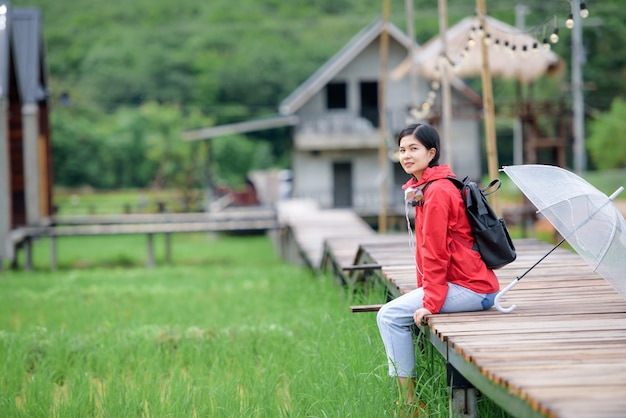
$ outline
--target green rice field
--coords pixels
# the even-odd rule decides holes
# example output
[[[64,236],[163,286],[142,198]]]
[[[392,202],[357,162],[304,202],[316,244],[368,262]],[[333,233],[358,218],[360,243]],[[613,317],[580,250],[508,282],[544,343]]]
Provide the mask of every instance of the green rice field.
[[[49,271],[48,242],[37,241],[34,251],[34,271],[6,270],[0,273],[0,417],[373,417],[398,416],[397,395],[393,380],[389,378],[374,313],[350,314],[349,305],[384,301],[383,291],[375,286],[367,291],[341,288],[330,276],[318,275],[278,259],[271,241],[265,236],[232,237],[203,234],[176,234],[172,246],[174,262],[166,266],[157,252],[157,268],[144,269],[145,237],[71,237],[58,239],[59,270]],[[443,359],[430,348],[420,359],[418,397],[426,403],[429,417],[448,417],[448,400]],[[478,405],[489,417],[506,416],[482,396]]]

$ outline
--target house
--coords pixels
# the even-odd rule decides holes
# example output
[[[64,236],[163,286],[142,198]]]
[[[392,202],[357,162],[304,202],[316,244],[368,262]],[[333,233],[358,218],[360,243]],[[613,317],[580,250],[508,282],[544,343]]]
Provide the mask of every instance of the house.
[[[394,136],[412,119],[410,110],[415,107],[413,96],[432,97],[432,109],[425,121],[437,126],[441,120],[440,99],[432,87],[432,80],[426,78],[394,77],[388,76],[385,85],[385,141],[383,150],[379,125],[379,81],[381,77],[380,39],[386,29],[388,36],[387,73],[391,73],[406,60],[418,45],[395,25],[377,20],[364,29],[279,104],[279,115],[262,119],[212,127],[184,132],[185,140],[203,140],[222,135],[237,134],[282,126],[292,126],[293,140],[291,167],[291,198],[314,199],[323,208],[352,208],[362,216],[377,216],[381,207],[381,188],[385,185],[387,207],[404,216],[402,184],[409,179],[394,158],[396,146]],[[457,175],[478,178],[482,175],[480,125],[482,106],[482,98],[457,77],[452,82],[452,122],[450,128],[450,162]],[[382,165],[380,155],[387,154]]]
[[[381,204],[381,181],[386,185],[386,207],[403,209],[403,193],[400,187],[409,178],[392,156],[396,148],[395,136],[411,119],[412,98],[410,77],[390,78],[385,82],[386,154],[390,155],[383,168],[379,162],[379,151],[382,135],[379,128],[379,81],[381,72],[380,47],[381,36],[386,27],[389,39],[387,60],[388,74],[400,65],[418,45],[396,26],[377,20],[357,35],[280,104],[279,112],[283,117],[297,115],[299,122],[295,125],[292,158],[293,182],[292,196],[296,198],[312,198],[323,207],[350,207],[363,216],[378,214]],[[451,155],[453,168],[459,176],[469,175],[476,179],[481,176],[480,112],[482,105],[480,97],[456,78],[452,90]],[[431,89],[431,80],[419,77],[415,84],[420,95],[426,96]],[[435,105],[427,121],[436,126],[440,117]]]
[[[12,229],[22,226],[33,226],[45,223],[52,212],[52,170],[46,64],[40,11],[33,8],[11,8],[9,4],[0,0],[0,267],[3,259],[13,259],[14,253],[8,238]]]

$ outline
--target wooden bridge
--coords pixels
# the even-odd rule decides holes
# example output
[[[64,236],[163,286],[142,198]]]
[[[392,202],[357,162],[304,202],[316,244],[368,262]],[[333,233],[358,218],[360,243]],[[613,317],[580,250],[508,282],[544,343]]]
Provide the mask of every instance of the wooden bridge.
[[[475,394],[477,389],[514,417],[604,418],[626,416],[626,301],[601,277],[593,273],[588,265],[576,254],[564,249],[557,249],[520,282],[502,301],[502,305],[516,304],[518,309],[505,315],[495,309],[479,312],[431,315],[422,330],[432,344],[446,360],[452,379],[451,415],[468,417],[475,416]],[[363,280],[379,280],[387,285],[391,298],[410,291],[416,287],[414,260],[408,244],[408,234],[379,235],[365,225],[361,219],[343,210],[321,210],[309,203],[287,202],[279,206],[278,217],[283,226],[278,243],[283,257],[314,269],[331,271],[344,283],[357,283]],[[502,287],[518,277],[553,247],[533,239],[515,240],[519,258],[513,263],[496,271]]]
[[[219,212],[203,213],[126,214],[122,215],[90,215],[53,218],[50,226],[24,227],[11,231],[11,244],[24,250],[24,269],[28,270],[32,269],[32,241],[48,236],[50,243],[51,269],[57,268],[57,249],[56,240],[61,237],[72,236],[121,235],[139,234],[147,236],[147,250],[146,267],[155,266],[154,247],[154,234],[165,234],[165,261],[171,263],[171,233],[222,232],[264,232],[278,228],[276,213],[272,208],[257,206],[245,208],[235,208]]]

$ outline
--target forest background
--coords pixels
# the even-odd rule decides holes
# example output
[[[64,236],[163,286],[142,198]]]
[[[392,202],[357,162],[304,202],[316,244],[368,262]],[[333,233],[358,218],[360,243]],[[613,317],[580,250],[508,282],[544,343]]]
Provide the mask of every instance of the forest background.
[[[289,132],[285,129],[275,129],[242,136],[218,138],[211,141],[185,142],[180,138],[183,130],[245,120],[275,114],[281,101],[367,25],[382,15],[382,0],[176,0],[107,0],[12,0],[13,7],[36,7],[41,10],[48,60],[55,186],[70,187],[87,186],[98,189],[203,187],[210,185],[241,186],[249,170],[289,167]],[[599,2],[592,0],[585,3],[596,23],[583,28],[587,144],[590,168],[626,168],[626,142],[620,137],[626,130],[626,54],[622,46],[626,31],[626,9],[617,2]],[[553,87],[534,92],[537,98],[553,96],[555,91],[571,104],[570,73],[570,31],[562,26],[571,8],[568,1],[527,0],[526,28],[540,40],[559,24],[561,39],[552,49],[567,63],[566,73],[552,81]],[[416,41],[423,44],[439,33],[437,1],[414,0]],[[512,25],[515,21],[515,3],[508,0],[488,0],[488,14]],[[462,0],[448,0],[448,26],[475,12],[475,3]],[[495,100],[513,100],[516,94],[513,82],[495,79]],[[391,0],[391,21],[406,31],[405,1]],[[480,93],[481,84],[479,79],[467,81]]]

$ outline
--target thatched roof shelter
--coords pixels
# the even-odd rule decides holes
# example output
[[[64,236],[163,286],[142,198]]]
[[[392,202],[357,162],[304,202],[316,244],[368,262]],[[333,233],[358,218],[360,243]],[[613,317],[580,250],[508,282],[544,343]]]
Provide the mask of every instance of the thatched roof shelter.
[[[478,17],[466,17],[447,31],[447,57],[451,65],[451,74],[462,78],[480,76],[482,67],[482,55],[479,40],[481,36],[485,36],[488,44],[490,73],[492,77],[500,77],[517,80],[523,83],[529,83],[544,75],[560,72],[564,66],[563,61],[550,49],[546,49],[541,41],[515,27],[486,15],[485,19],[486,29],[481,28]],[[422,76],[435,80],[441,77],[443,53],[443,42],[438,35],[416,51],[412,61],[408,59],[391,73],[393,78],[401,78],[408,74],[412,64]]]

